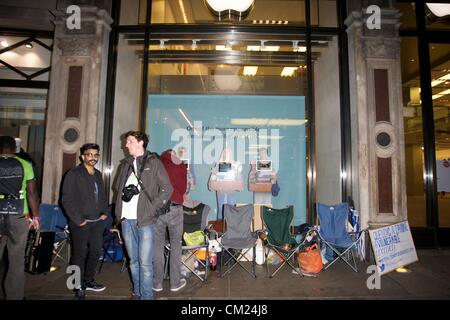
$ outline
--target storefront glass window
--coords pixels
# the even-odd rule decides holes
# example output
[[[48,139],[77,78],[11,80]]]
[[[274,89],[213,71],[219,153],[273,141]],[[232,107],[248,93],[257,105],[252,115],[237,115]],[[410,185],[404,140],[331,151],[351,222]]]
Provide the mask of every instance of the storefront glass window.
[[[442,0],[442,3],[428,3],[424,4],[425,8],[426,18],[426,27],[430,29],[450,29],[450,23],[449,25],[450,17],[449,8],[449,4]]]
[[[337,27],[338,23],[337,17],[336,0],[312,0],[310,2],[311,26],[330,27]]]
[[[121,6],[119,22],[120,25],[134,25],[145,24],[146,20],[147,0],[121,0]]]
[[[52,54],[51,47],[53,40],[30,37],[23,37],[1,36],[0,34],[0,79],[23,80],[48,81],[49,77],[51,54]]]
[[[220,7],[208,6],[207,1],[191,0],[152,0],[152,12],[151,23],[164,23],[168,24],[177,23],[181,24],[222,23],[233,23],[263,25],[277,25],[281,26],[290,25],[305,25],[305,5],[304,1],[294,0],[255,0],[252,5],[248,6],[241,5],[246,1],[239,3],[241,6],[234,8],[225,7],[220,13],[214,10]],[[327,16],[323,12],[322,16],[324,21],[328,20]],[[328,3],[334,1],[324,1]]]
[[[195,173],[195,187],[191,195],[192,199],[208,204],[213,208],[210,219],[215,220],[218,212],[215,192],[207,188],[212,168],[219,159],[221,151],[225,148],[230,148],[234,160],[242,164],[243,188],[233,196],[232,202],[244,203],[267,204],[277,208],[294,205],[295,211],[295,223],[304,223],[306,219],[306,120],[305,110],[306,78],[306,61],[304,52],[290,50],[293,54],[290,59],[283,62],[276,62],[274,58],[278,51],[267,52],[263,51],[247,51],[248,43],[242,42],[229,50],[212,50],[208,53],[192,50],[185,55],[182,50],[161,51],[159,47],[150,53],[147,124],[147,130],[151,137],[150,148],[159,153],[170,148],[177,151],[181,145],[186,148],[190,166]],[[277,197],[272,197],[270,192],[261,192],[263,196],[249,191],[248,182],[251,165],[260,157],[262,149],[267,150],[267,154],[282,190]],[[185,61],[179,62],[182,57]]]
[[[416,28],[416,20],[415,3],[413,2],[398,2],[397,0],[396,7],[400,12],[401,13],[400,22],[401,23],[400,28],[404,29],[407,28]]]
[[[20,144],[20,146],[17,151],[22,151],[21,157],[33,163],[36,177],[39,188],[41,185],[41,181],[43,165],[43,154],[45,127],[45,120],[47,97],[47,89],[41,89],[15,88],[0,87],[0,135],[7,135],[14,136]]]
[[[436,161],[436,173],[438,197],[439,219],[439,227],[450,227],[450,58],[450,44],[430,44],[430,59],[432,82],[432,96],[434,117],[435,135]]]
[[[409,222],[412,227],[426,227],[426,209],[424,187],[424,156],[422,120],[422,108],[420,94],[420,81],[417,42],[417,38],[403,37],[401,40],[401,57],[402,79],[403,112],[404,116],[405,146],[406,184],[407,198],[408,218]]]

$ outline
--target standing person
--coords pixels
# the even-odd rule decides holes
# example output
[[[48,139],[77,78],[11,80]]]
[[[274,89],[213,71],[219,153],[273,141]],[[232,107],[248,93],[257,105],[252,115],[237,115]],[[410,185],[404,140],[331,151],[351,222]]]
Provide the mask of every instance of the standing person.
[[[13,137],[9,136],[0,136],[0,260],[2,259],[5,247],[7,247],[9,263],[9,267],[6,275],[5,284],[6,299],[11,300],[21,300],[24,296],[25,277],[24,258],[29,228],[39,229],[39,199],[32,165],[28,162],[14,155],[16,151],[16,143]],[[32,212],[32,219],[30,219],[28,202]]]
[[[79,266],[81,273],[81,286],[75,290],[76,299],[85,299],[85,290],[99,292],[105,290],[105,286],[100,284],[95,281],[95,272],[100,253],[103,243],[104,225],[103,221],[107,219],[108,203],[105,197],[101,172],[94,168],[100,156],[100,149],[98,145],[93,143],[86,143],[80,149],[80,158],[82,162],[80,165],[68,171],[64,179],[62,191],[62,204],[69,219],[69,227],[71,236],[73,251],[71,264]]]
[[[153,246],[154,230],[157,219],[157,210],[167,203],[173,191],[166,170],[157,155],[146,150],[148,142],[148,137],[145,133],[137,131],[130,131],[125,134],[126,145],[129,155],[122,162],[117,181],[116,216],[122,220],[122,228],[126,249],[130,259],[130,268],[133,285],[133,297],[147,301],[153,299],[152,287],[153,283]]]
[[[154,271],[153,290],[159,292],[163,290],[164,264],[164,249],[166,242],[166,231],[168,228],[170,245],[170,290],[174,292],[181,290],[187,283],[186,279],[181,278],[181,263],[183,223],[183,203],[187,185],[187,169],[185,164],[177,156],[173,150],[167,150],[161,156],[161,160],[167,172],[173,188],[173,192],[170,198],[171,204],[169,212],[159,216],[156,223],[156,227],[154,245]]]

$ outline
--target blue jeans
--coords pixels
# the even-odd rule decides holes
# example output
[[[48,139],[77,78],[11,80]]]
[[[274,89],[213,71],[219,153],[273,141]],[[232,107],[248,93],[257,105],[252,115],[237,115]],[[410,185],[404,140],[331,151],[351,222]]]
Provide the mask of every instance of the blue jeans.
[[[226,204],[235,205],[236,203],[236,192],[225,192],[227,193],[217,191],[218,212],[217,218],[219,220],[223,220],[223,205]]]
[[[153,256],[153,251],[154,225],[149,225],[138,227],[136,219],[125,219],[122,223],[122,230],[126,248],[130,259],[130,268],[133,285],[133,294],[140,297],[143,300],[153,300],[153,295],[152,287],[153,285],[153,266],[152,262]]]

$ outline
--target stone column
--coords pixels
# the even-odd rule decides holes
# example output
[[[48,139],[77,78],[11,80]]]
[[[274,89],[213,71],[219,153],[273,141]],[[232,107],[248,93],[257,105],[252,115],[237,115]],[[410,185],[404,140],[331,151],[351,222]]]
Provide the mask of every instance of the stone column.
[[[81,28],[71,30],[67,28],[66,19],[71,15],[66,13],[67,6],[77,1],[59,1],[58,12],[56,11],[54,45],[48,102],[42,201],[48,203],[58,203],[61,179],[65,172],[77,164],[79,155],[79,148],[86,142],[98,143],[101,147],[103,143],[103,135],[107,63],[110,26],[112,20],[105,8],[109,1],[81,1]]]
[[[367,14],[365,9],[375,1],[348,1],[351,10],[345,22],[347,27],[349,54],[349,69],[351,104],[352,163],[353,193],[355,206],[360,210],[362,226],[374,228],[395,223],[407,219],[403,116],[401,82],[400,45],[399,30],[399,12],[392,8],[391,1],[378,1],[381,11],[381,28],[370,30],[365,21],[373,14]]]

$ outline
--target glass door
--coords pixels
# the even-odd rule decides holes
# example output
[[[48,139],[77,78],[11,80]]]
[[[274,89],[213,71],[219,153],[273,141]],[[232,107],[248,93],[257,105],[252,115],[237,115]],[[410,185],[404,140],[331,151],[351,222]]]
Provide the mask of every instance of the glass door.
[[[432,85],[432,102],[434,118],[435,138],[436,173],[439,223],[439,228],[450,228],[450,44],[441,44],[433,43],[429,45]]]

